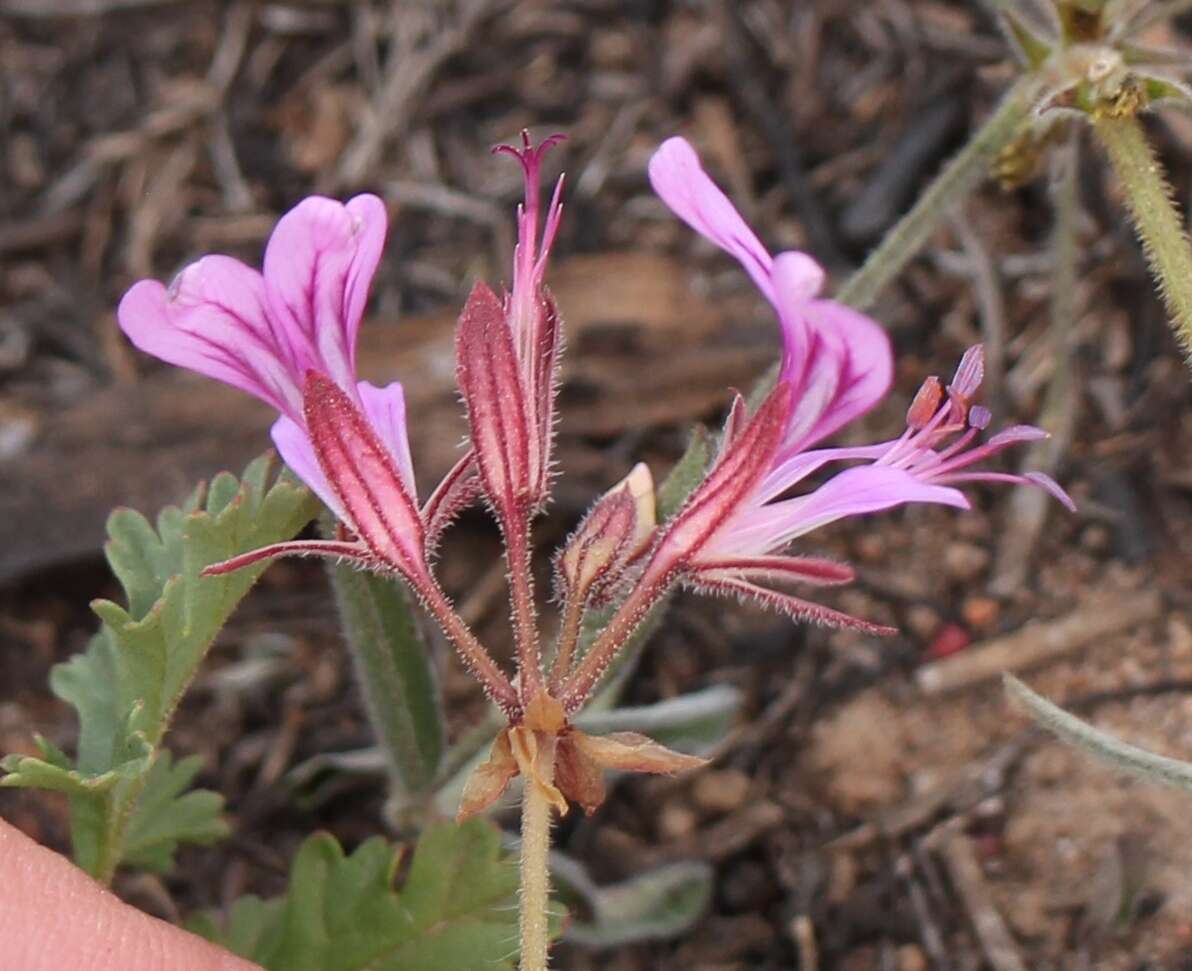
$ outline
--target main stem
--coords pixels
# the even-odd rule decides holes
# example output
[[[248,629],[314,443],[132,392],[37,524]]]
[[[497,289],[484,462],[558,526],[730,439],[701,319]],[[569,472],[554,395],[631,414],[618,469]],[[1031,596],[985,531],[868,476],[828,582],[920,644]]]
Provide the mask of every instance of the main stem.
[[[1030,113],[1040,85],[1033,73],[1023,76],[1010,88],[994,112],[957,155],[952,158],[911,209],[884,237],[877,247],[837,293],[836,299],[858,310],[865,310],[890,282],[920,250],[936,227],[945,217],[954,203],[973,188],[986,173],[997,153],[1017,135]]]
[[[1181,216],[1175,205],[1161,166],[1151,147],[1137,118],[1133,116],[1117,117],[1103,114],[1093,116],[1093,130],[1104,148],[1125,191],[1126,202],[1151,270],[1169,311],[1179,341],[1192,364],[1192,254]]]
[[[551,805],[534,779],[526,779],[522,799],[521,844],[520,935],[520,971],[547,971],[549,935],[549,880],[548,857],[550,841]],[[553,782],[554,762],[553,750],[548,758],[544,751],[536,765],[545,783]]]

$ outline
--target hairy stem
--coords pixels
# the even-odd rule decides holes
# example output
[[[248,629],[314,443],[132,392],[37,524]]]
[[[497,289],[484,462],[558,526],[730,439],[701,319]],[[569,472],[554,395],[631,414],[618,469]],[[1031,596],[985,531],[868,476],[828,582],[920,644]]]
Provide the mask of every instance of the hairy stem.
[[[451,604],[436,582],[429,578],[416,588],[423,598],[426,608],[437,621],[447,637],[455,646],[468,670],[479,680],[490,698],[509,717],[519,716],[522,708],[516,692],[508,679]]]
[[[877,247],[837,293],[836,299],[856,309],[865,309],[920,250],[936,227],[947,215],[952,205],[976,186],[999,151],[1015,137],[1028,117],[1039,90],[1039,82],[1033,74],[1027,74],[1018,80],[1004,96],[997,108],[959,153],[951,159],[906,215],[887,233]]]
[[[534,601],[528,517],[520,511],[504,523],[502,531],[505,541],[514,634],[517,652],[521,697],[523,705],[528,703],[542,687],[543,682],[538,641],[536,610]]]
[[[576,711],[588,697],[616,655],[624,646],[651,609],[671,586],[673,575],[670,571],[654,571],[648,565],[641,579],[593,643],[558,696],[560,702],[568,713]]]
[[[1192,253],[1180,214],[1173,201],[1171,191],[1159,162],[1153,151],[1137,118],[1132,116],[1114,117],[1106,113],[1093,116],[1093,129],[1108,156],[1125,192],[1126,203],[1153,275],[1169,311],[1177,337],[1187,356],[1192,360]]]
[[[520,971],[547,971],[549,936],[549,879],[548,856],[550,843],[551,805],[541,785],[533,779],[527,779],[524,787],[522,801],[520,875]],[[554,771],[553,754],[543,751],[536,765],[543,784],[552,784]]]
[[[563,608],[560,631],[556,652],[548,680],[549,692],[554,696],[560,691],[569,672],[581,634],[585,606],[582,598],[571,595],[566,598]]]

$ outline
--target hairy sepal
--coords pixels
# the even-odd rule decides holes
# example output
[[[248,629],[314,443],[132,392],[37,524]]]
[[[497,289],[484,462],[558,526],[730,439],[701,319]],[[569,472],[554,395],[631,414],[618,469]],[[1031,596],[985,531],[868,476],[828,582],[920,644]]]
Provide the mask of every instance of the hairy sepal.
[[[768,589],[744,579],[734,578],[716,578],[698,574],[687,582],[690,587],[701,593],[736,596],[744,602],[752,601],[768,609],[783,613],[797,621],[817,623],[825,626],[855,630],[872,635],[887,636],[897,633],[896,628],[875,624],[783,592]]]
[[[765,400],[751,420],[726,445],[709,475],[677,514],[661,540],[653,560],[654,568],[671,569],[696,557],[730,516],[748,499],[769,469],[783,433],[790,409],[790,395],[788,386],[780,382]]]
[[[347,525],[373,557],[400,573],[416,586],[426,579],[425,533],[417,505],[401,477],[393,459],[359,409],[343,391],[327,378],[313,371],[308,373],[304,390],[304,415],[320,465],[348,517]]]
[[[467,410],[472,446],[485,492],[501,516],[508,521],[514,521],[518,507],[529,501],[531,493],[531,473],[529,457],[531,425],[515,348],[504,304],[486,284],[477,281],[459,318],[456,337],[458,382]]]

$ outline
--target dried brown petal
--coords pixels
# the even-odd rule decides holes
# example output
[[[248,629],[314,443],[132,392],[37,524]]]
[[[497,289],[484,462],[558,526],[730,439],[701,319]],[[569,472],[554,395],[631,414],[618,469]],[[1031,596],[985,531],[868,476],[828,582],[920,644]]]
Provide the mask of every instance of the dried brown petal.
[[[502,731],[494,741],[489,759],[475,768],[465,784],[457,814],[457,820],[462,821],[484,811],[501,797],[519,771],[518,763],[513,754],[508,731]]]
[[[622,732],[601,736],[593,736],[576,730],[568,737],[576,749],[602,768],[634,772],[671,775],[706,765],[708,760],[698,757],[676,752],[639,733]]]
[[[568,812],[568,802],[552,781],[554,751],[556,740],[554,736],[532,731],[524,726],[515,726],[509,730],[511,747],[526,785],[535,785],[543,797],[556,808],[561,816]]]
[[[604,802],[606,791],[603,768],[574,744],[574,735],[583,733],[570,733],[560,739],[556,750],[555,781],[558,788],[567,798],[579,804],[589,816]]]

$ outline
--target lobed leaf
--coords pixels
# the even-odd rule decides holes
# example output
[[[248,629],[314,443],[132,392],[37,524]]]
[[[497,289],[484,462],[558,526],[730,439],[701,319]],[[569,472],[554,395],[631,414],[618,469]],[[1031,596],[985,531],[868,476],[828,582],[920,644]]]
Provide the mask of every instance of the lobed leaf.
[[[214,793],[182,793],[198,769],[191,759],[173,765],[159,749],[176,707],[219,631],[267,564],[216,577],[201,577],[202,568],[260,546],[291,537],[314,516],[315,502],[303,486],[284,472],[273,481],[274,462],[266,455],[251,463],[240,480],[224,472],[206,488],[197,488],[181,506],[163,509],[154,528],[144,516],[131,510],[118,510],[109,517],[105,552],[123,588],[128,606],[101,599],[92,605],[103,624],[85,652],[53,668],[50,678],[51,691],[77,709],[80,725],[76,762],[44,745],[41,757],[8,758],[1,766],[9,773],[0,784],[55,789],[70,794],[75,862],[105,881],[127,852],[152,869],[167,870],[178,841],[208,842],[224,834]]]
[[[400,892],[392,887],[400,852],[377,836],[346,855],[332,836],[317,833],[305,842],[294,861],[286,895],[270,902],[251,897],[236,901],[224,922],[211,914],[200,915],[188,923],[192,930],[273,971],[512,971],[516,957],[517,871],[501,850],[498,830],[480,819],[460,825],[439,822],[425,830],[416,847],[410,869]]]

